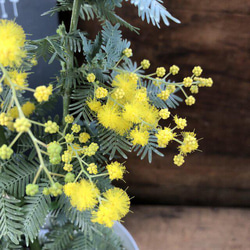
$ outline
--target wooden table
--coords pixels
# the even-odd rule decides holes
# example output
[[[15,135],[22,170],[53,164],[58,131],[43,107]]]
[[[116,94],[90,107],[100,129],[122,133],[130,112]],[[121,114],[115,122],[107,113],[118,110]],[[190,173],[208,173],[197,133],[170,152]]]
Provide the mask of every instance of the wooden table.
[[[198,207],[156,206],[140,206],[132,206],[132,212],[125,219],[125,225],[136,241],[140,250],[246,250],[250,249],[250,209],[245,209]]]

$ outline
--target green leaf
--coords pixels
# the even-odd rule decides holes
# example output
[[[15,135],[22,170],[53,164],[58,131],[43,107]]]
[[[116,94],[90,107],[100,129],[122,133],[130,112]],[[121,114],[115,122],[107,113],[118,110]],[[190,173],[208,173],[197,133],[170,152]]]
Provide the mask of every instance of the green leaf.
[[[18,200],[12,196],[8,195],[5,191],[1,190],[0,191],[0,239],[3,237],[8,237],[10,241],[11,241],[15,244],[18,244],[21,239],[21,235],[23,234],[22,230],[23,216],[24,215],[19,206],[20,204],[20,200]]]
[[[141,154],[141,160],[142,160],[147,156],[148,156],[148,160],[150,164],[152,161],[152,154],[153,152],[162,157],[165,156],[156,148],[159,148],[157,143],[157,139],[154,135],[150,135],[150,137],[147,145],[142,147],[138,145],[133,148],[133,149],[136,153],[137,150],[137,156],[140,156]]]
[[[23,156],[17,155],[16,157],[12,157],[9,161],[3,163],[2,168],[3,166],[3,171],[0,175],[0,187],[2,187],[9,193],[18,198],[24,197],[26,185],[33,181],[33,179],[37,171],[39,164],[35,161],[28,162]]]
[[[49,185],[44,184],[43,186],[39,188],[39,193],[38,193],[34,196],[26,196],[24,200],[23,212],[25,213],[23,224],[23,230],[25,237],[26,244],[28,247],[29,241],[34,243],[34,239],[37,237],[40,230],[43,225],[44,225],[46,217],[48,214],[50,207],[51,200],[50,196],[47,196],[43,195],[42,191],[43,187],[47,186]]]
[[[74,234],[74,228],[72,224],[67,224],[61,227],[55,227],[46,234],[46,236],[48,236],[47,242],[44,245],[43,250],[64,250],[69,249],[68,247],[73,238]]]
[[[127,157],[124,151],[129,152],[131,152],[132,144],[131,142],[130,142],[123,136],[118,135],[117,133],[111,130],[104,128],[100,127],[98,137],[100,147],[103,153],[103,155],[108,154],[109,156],[109,160],[112,160],[118,152],[123,158],[127,159]]]

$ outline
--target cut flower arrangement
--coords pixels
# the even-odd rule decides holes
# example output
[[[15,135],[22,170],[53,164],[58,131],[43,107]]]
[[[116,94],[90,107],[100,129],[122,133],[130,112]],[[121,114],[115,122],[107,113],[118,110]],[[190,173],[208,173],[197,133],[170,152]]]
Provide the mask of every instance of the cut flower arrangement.
[[[194,66],[191,74],[178,83],[169,78],[179,73],[179,67],[175,65],[161,66],[151,70],[149,59],[142,59],[139,65],[131,60],[132,54],[129,41],[123,39],[119,28],[121,24],[138,33],[137,28],[128,23],[115,13],[115,7],[121,7],[122,0],[105,1],[87,0],[59,0],[57,6],[44,14],[54,14],[60,11],[72,11],[70,27],[68,32],[63,23],[59,25],[55,35],[32,41],[26,39],[25,31],[13,21],[0,20],[0,96],[1,100],[0,131],[0,249],[71,249],[123,249],[122,242],[112,229],[114,222],[119,221],[130,211],[130,199],[125,190],[112,186],[112,181],[123,179],[127,171],[123,159],[127,158],[126,152],[136,152],[141,159],[147,158],[151,163],[153,153],[163,156],[159,149],[167,147],[169,143],[176,143],[178,152],[173,158],[173,163],[178,166],[183,165],[185,156],[198,150],[198,140],[194,132],[186,131],[187,121],[175,113],[175,109],[182,100],[181,94],[186,105],[192,106],[195,102],[194,94],[198,93],[200,87],[212,87],[213,79],[201,77],[202,71],[201,66]],[[162,5],[160,0],[130,0],[131,4],[138,7],[138,16],[159,27],[160,19],[168,26],[168,19],[178,22]],[[55,60],[60,60],[61,69],[52,82],[35,87],[28,83],[28,76],[41,56],[50,64]],[[86,20],[96,18],[100,21],[102,28],[93,41],[88,38],[88,33],[76,29],[79,18]],[[60,97],[63,101],[62,110],[63,116],[50,117],[50,110],[55,107]],[[49,233],[38,239],[38,235],[48,216],[50,221]],[[75,53],[81,53],[85,61],[81,64],[77,63]],[[168,126],[161,126],[162,119],[170,122]]]

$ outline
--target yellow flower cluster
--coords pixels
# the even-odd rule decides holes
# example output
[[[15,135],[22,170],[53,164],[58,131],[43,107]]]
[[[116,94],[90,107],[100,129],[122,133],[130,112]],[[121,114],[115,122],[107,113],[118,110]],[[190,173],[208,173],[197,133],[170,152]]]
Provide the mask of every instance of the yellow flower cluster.
[[[10,115],[5,113],[1,113],[0,116],[0,124],[1,126],[5,126],[12,130],[13,128],[13,119]]]
[[[64,120],[66,121],[64,122],[71,124],[69,123],[73,123],[74,119],[74,117],[70,115],[66,115],[68,116],[65,116]]]
[[[44,124],[45,128],[45,132],[47,132],[51,134],[56,133],[59,131],[59,127],[57,123],[55,122],[53,122],[49,120],[50,121],[48,121]]]
[[[83,152],[85,155],[90,156],[95,155],[95,154],[99,148],[98,144],[97,143],[93,143],[93,141],[89,146],[84,149]]]
[[[22,111],[25,116],[28,117],[34,112],[35,108],[35,107],[34,103],[32,103],[28,101],[27,102],[23,104],[21,108],[22,108]],[[14,119],[18,118],[19,116],[18,108],[15,106],[8,111],[8,115]]]
[[[163,77],[166,73],[166,69],[163,67],[158,67],[156,70],[156,75],[159,77]]]
[[[169,98],[170,94],[171,94],[169,90],[165,90],[161,91],[158,95],[157,93],[157,97],[158,97],[163,100],[165,101]]]
[[[98,173],[97,166],[95,163],[90,163],[87,168],[87,171],[91,174],[97,174]]]
[[[173,133],[171,129],[166,127],[163,129],[158,130],[157,135],[156,133],[157,140],[158,138],[158,143],[159,147],[166,147],[170,141],[172,141],[176,135],[177,134]]]
[[[70,129],[75,133],[79,133],[81,129],[81,126],[77,124],[73,124],[72,128]]]
[[[123,52],[123,54],[127,57],[131,57],[132,55],[132,49],[128,48],[126,48]]]
[[[179,129],[183,130],[187,125],[187,122],[185,118],[179,118],[176,114],[174,117],[174,122],[176,123],[176,127]]]
[[[131,129],[130,136],[132,140],[133,145],[137,145],[138,144],[142,146],[145,146],[148,142],[149,136],[149,132],[145,130],[144,131],[141,129],[136,128],[132,130]]]
[[[13,150],[9,147],[7,145],[3,144],[0,148],[0,158],[4,160],[9,159],[13,153]]]
[[[83,132],[79,134],[79,142],[81,143],[85,143],[90,139],[90,135],[88,133],[84,132]]]
[[[150,67],[150,63],[149,60],[145,59],[142,61],[141,62],[141,66],[144,70],[149,68]]]
[[[70,143],[74,141],[74,135],[72,134],[66,134],[65,137],[65,141],[68,143]]]
[[[16,71],[18,70],[11,70],[13,71],[9,71],[8,73],[10,80],[10,81],[9,80],[8,78],[5,78],[4,81],[5,84],[10,86],[10,82],[11,81],[12,84],[14,84],[16,90],[18,90],[22,89],[27,86],[28,86],[27,81],[27,73]]]
[[[142,87],[138,88],[137,85],[137,81],[138,77],[133,73],[121,73],[116,76],[112,82],[112,86],[115,90],[110,94],[106,103],[102,105],[99,103],[96,110],[98,121],[105,127],[111,129],[117,132],[118,134],[123,135],[128,132],[136,125],[141,129],[137,130],[145,134],[149,133],[146,130],[154,128],[158,125],[159,115],[158,110],[154,106],[149,103],[149,99],[147,95],[146,89]],[[92,106],[95,101],[87,102],[89,108],[93,110]]]
[[[89,83],[93,83],[95,81],[96,77],[93,73],[89,73],[87,76],[87,80]]]
[[[125,166],[124,166],[120,163],[116,161],[111,163],[106,166],[109,176],[110,179],[112,180],[117,179],[115,180],[123,179],[123,176],[125,172],[126,168]]]
[[[25,57],[26,53],[23,49],[23,48],[25,41],[25,34],[21,26],[17,25],[14,21],[5,20],[1,19],[3,20],[0,20],[0,38],[1,36],[0,43],[0,63],[5,67],[10,66],[8,67],[20,66],[23,57]]]
[[[52,93],[52,89],[53,89],[52,85],[50,85],[47,87],[43,85],[38,87],[35,90],[34,96],[38,102],[48,101],[49,98]]]
[[[171,65],[169,72],[173,75],[174,75],[178,74],[179,70],[180,70],[178,66],[174,65],[172,67]]]
[[[190,95],[187,99],[186,97],[185,103],[190,106],[194,104],[195,102],[195,98],[194,97]]]
[[[108,94],[108,93],[107,89],[106,89],[102,87],[98,87],[95,91],[95,97],[98,99],[105,98]]]
[[[181,154],[185,155],[194,151],[197,150],[198,146],[198,142],[196,138],[196,135],[192,132],[184,132],[182,133],[183,137],[183,141],[181,145],[180,144],[179,149],[181,153]]]
[[[167,109],[161,109],[159,112],[159,116],[163,119],[168,119],[170,115],[170,111]]]
[[[28,132],[31,126],[31,124],[28,119],[24,118],[17,118],[14,124],[14,129],[15,127],[16,131],[21,133],[24,132]]]
[[[72,206],[77,208],[80,212],[81,211],[89,209],[93,209],[98,203],[98,197],[100,196],[100,192],[96,185],[88,180],[82,179],[80,182],[68,183],[64,186],[64,193],[70,198],[70,202]]]
[[[28,117],[34,112],[35,108],[35,104],[28,101],[22,105],[22,110],[25,116]]]
[[[129,211],[130,204],[130,200],[126,192],[119,188],[114,188],[107,190],[103,195],[104,199],[99,206],[97,211],[93,211],[92,214],[92,222],[96,222],[100,224],[102,224],[108,227],[112,227],[115,221],[118,221],[126,215]]]

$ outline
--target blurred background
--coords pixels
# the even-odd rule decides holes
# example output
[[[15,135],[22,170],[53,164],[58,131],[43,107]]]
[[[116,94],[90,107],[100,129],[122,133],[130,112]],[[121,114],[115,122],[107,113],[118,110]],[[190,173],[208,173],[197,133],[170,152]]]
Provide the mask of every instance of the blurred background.
[[[137,9],[126,2],[118,12],[122,17],[134,25],[140,28],[140,36],[123,28],[123,37],[131,41],[134,55],[132,59],[138,62],[145,58],[151,61],[152,72],[159,66],[169,67],[174,64],[178,65],[182,71],[173,80],[181,80],[185,77],[191,75],[193,66],[200,65],[203,69],[204,77],[212,77],[214,81],[213,87],[200,89],[195,106],[189,107],[182,103],[178,109],[179,116],[187,118],[189,131],[195,129],[200,141],[200,148],[203,152],[197,152],[187,157],[185,165],[177,168],[172,162],[173,157],[176,153],[176,145],[172,145],[164,151],[165,158],[155,156],[152,164],[138,158],[132,154],[126,164],[130,173],[125,176],[126,183],[117,183],[122,186],[129,186],[128,191],[131,196],[136,196],[132,200],[134,214],[130,214],[125,220],[125,224],[136,240],[141,249],[199,250],[224,249],[250,249],[250,139],[249,135],[250,119],[249,90],[250,68],[250,35],[249,31],[250,15],[250,1],[246,0],[187,0],[169,0],[163,2],[170,13],[181,21],[181,25],[172,22],[169,27],[162,25],[161,30],[140,20],[137,15]],[[32,0],[33,8],[29,0],[19,0],[19,17],[15,20],[26,25],[25,30],[29,33],[39,32],[34,38],[42,37],[44,32],[48,34],[55,32],[58,20],[56,16],[34,19],[56,2],[52,0],[47,0],[42,4],[36,0]],[[96,21],[79,23],[79,28],[88,31],[93,38],[100,28]],[[41,75],[46,72],[44,81],[53,76],[53,72],[44,71],[44,68],[37,68]],[[29,16],[26,12],[22,18],[22,11],[27,9],[27,3],[37,14]],[[60,19],[67,23],[69,19],[69,12],[60,14]],[[59,66],[55,65],[55,72]]]

